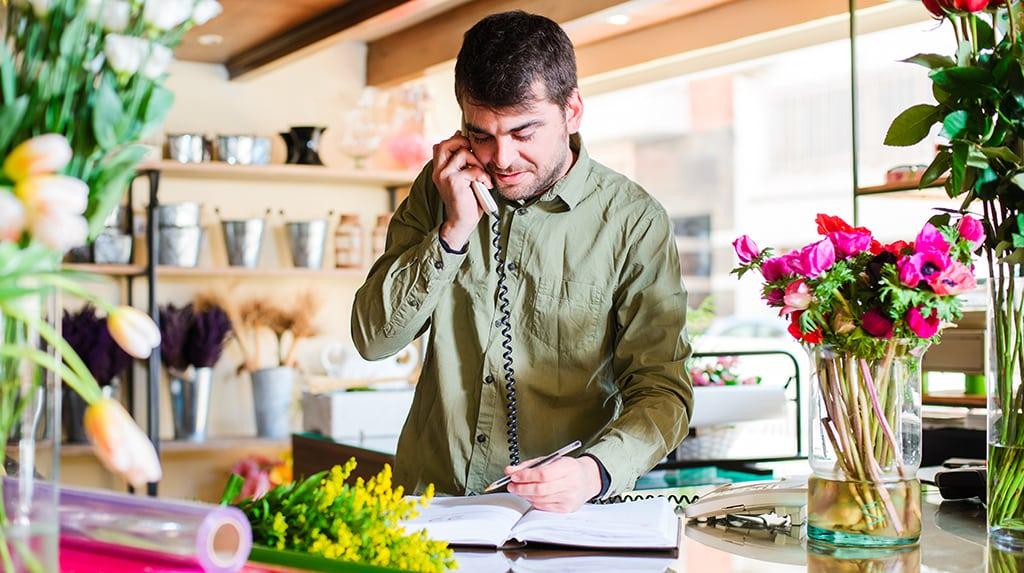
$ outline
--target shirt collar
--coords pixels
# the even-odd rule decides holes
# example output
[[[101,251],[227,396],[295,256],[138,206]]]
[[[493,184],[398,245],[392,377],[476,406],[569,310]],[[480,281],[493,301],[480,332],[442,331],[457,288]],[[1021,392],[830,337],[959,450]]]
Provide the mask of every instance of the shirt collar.
[[[569,147],[576,155],[576,161],[565,176],[559,180],[546,192],[540,197],[540,201],[550,201],[557,197],[571,210],[590,193],[586,184],[591,168],[589,155],[586,150],[578,133],[570,134]]]

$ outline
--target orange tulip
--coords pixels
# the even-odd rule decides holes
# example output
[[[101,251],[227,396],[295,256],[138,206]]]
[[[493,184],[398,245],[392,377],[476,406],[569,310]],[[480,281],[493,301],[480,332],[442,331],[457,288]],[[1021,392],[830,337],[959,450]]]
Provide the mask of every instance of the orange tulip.
[[[45,134],[25,141],[17,146],[8,156],[3,164],[3,171],[11,180],[17,182],[30,176],[48,173],[56,173],[65,167],[72,157],[72,151],[65,137],[59,134]]]
[[[162,476],[160,462],[153,445],[120,403],[113,399],[103,398],[88,406],[82,423],[101,463],[110,471],[124,478],[133,486],[139,488],[147,483],[159,481]]]

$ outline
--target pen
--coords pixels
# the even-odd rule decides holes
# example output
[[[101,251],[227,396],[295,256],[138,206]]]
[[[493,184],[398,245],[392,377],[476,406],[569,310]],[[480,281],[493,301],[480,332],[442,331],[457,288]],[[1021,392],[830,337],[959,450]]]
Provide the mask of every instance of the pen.
[[[542,466],[552,462],[581,447],[582,444],[578,439],[552,453],[520,469],[520,470],[534,468]],[[484,491],[485,493],[493,491],[511,483],[511,476],[503,476],[486,487]]]

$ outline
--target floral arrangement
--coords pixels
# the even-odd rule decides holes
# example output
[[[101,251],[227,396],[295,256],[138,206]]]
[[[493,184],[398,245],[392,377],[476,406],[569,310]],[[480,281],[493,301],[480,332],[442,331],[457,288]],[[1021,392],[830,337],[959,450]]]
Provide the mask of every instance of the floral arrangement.
[[[984,233],[981,250],[989,268],[994,373],[990,373],[990,431],[988,516],[990,528],[1011,531],[1017,550],[1024,546],[1024,506],[1018,493],[1024,474],[1024,459],[1012,452],[1024,445],[1024,393],[1020,392],[1024,361],[1024,346],[1018,343],[1024,333],[1020,310],[1024,297],[1020,277],[1024,253],[1024,81],[1020,67],[1024,61],[1024,24],[1020,0],[923,0],[923,4],[938,20],[952,24],[956,44],[950,46],[951,55],[919,54],[904,61],[925,67],[933,85],[934,102],[917,104],[900,113],[890,126],[884,142],[893,146],[913,145],[923,140],[935,124],[941,126],[940,137],[945,140],[921,179],[921,186],[933,185],[946,175],[943,185],[950,197],[962,199],[962,212],[980,204]]]
[[[238,461],[231,469],[231,474],[242,478],[243,483],[237,497],[229,501],[234,502],[246,499],[257,499],[262,497],[274,487],[293,482],[292,472],[293,464],[291,456],[287,455],[282,459],[273,460],[262,455],[251,455]]]
[[[171,303],[160,308],[161,350],[162,360],[172,374],[180,375],[192,368],[206,368],[214,366],[222,355],[225,345],[232,333],[232,324],[226,312],[214,303],[207,303],[200,308],[191,303],[179,308]]]
[[[62,322],[62,336],[81,359],[101,387],[109,386],[115,377],[126,370],[132,363],[133,358],[116,343],[107,326],[107,318],[98,315],[95,306],[88,304],[75,313],[65,310]]]
[[[819,214],[816,220],[821,240],[776,257],[770,248],[762,250],[746,235],[732,243],[741,263],[733,272],[741,277],[750,270],[761,273],[763,299],[791,322],[789,332],[811,350],[814,366],[812,446],[811,464],[816,473],[809,486],[809,537],[834,541],[833,532],[900,539],[899,544],[916,540],[920,530],[920,487],[903,459],[917,459],[914,453],[906,450],[905,441],[920,443],[919,394],[910,381],[921,374],[914,361],[928,345],[938,340],[942,326],[962,316],[957,295],[976,287],[971,256],[984,236],[981,223],[968,215],[953,223],[949,214],[938,216],[925,224],[913,242],[880,243],[867,228],[853,227],[838,217]],[[912,430],[904,430],[904,420],[916,417]],[[917,431],[916,437],[904,437],[902,431]]]
[[[704,361],[690,367],[691,380],[694,386],[719,386],[752,385],[761,384],[761,376],[752,376],[743,378],[735,371],[740,362],[736,356],[723,356],[711,361]]]
[[[246,514],[252,526],[254,543],[277,549],[305,552],[333,559],[420,572],[441,572],[455,567],[453,554],[445,542],[431,541],[423,530],[408,534],[400,523],[415,516],[419,507],[427,507],[434,494],[431,485],[419,500],[404,499],[402,486],[392,489],[390,466],[386,465],[381,472],[367,481],[357,478],[354,484],[346,482],[356,467],[356,461],[351,459],[343,466],[335,466],[328,471],[315,474],[302,481],[278,485],[258,499],[247,499],[235,504]],[[241,476],[233,475],[226,486],[221,502],[226,504],[238,497],[244,482]]]
[[[779,313],[790,320],[789,333],[798,340],[810,344],[825,344],[840,352],[867,358],[883,357],[894,339],[911,339],[924,346],[936,341],[941,325],[961,318],[960,303],[956,295],[977,287],[973,274],[972,253],[985,237],[981,223],[973,217],[963,216],[956,225],[951,225],[949,215],[942,215],[925,224],[913,243],[898,241],[888,244],[879,243],[865,227],[853,227],[838,217],[819,214],[816,219],[819,234],[824,238],[780,256],[774,256],[771,249],[762,250],[746,235],[732,243],[742,265],[732,271],[740,277],[752,270],[758,270],[763,277],[762,297],[769,306],[779,308]]]

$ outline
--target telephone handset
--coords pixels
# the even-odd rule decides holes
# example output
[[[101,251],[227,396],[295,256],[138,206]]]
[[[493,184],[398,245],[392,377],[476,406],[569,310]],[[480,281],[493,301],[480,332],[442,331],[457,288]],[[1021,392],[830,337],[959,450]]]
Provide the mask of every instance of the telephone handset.
[[[508,296],[508,288],[506,284],[506,269],[500,243],[501,235],[501,222],[497,204],[488,189],[479,181],[471,181],[471,187],[480,206],[491,217],[492,243],[498,280],[496,289],[497,307],[500,317],[498,324],[502,338],[502,367],[504,374],[504,385],[507,415],[506,426],[510,465],[517,465],[521,464],[518,434],[516,383],[513,364],[511,324],[511,306]]]

